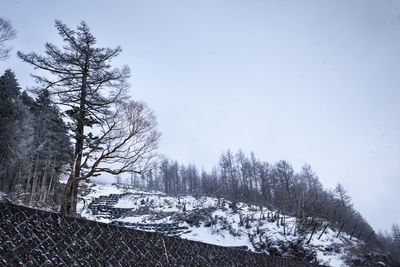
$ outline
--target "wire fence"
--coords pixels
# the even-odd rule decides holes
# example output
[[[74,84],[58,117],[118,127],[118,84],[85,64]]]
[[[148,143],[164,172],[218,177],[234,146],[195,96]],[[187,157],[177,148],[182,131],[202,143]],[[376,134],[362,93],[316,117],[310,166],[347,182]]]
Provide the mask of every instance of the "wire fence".
[[[34,209],[7,203],[0,203],[0,265],[7,266],[25,265],[30,266],[163,266],[313,266],[297,259],[272,257],[265,254],[254,253],[236,248],[218,246],[172,237],[157,233],[141,231],[124,227],[71,217],[64,217],[57,213]]]

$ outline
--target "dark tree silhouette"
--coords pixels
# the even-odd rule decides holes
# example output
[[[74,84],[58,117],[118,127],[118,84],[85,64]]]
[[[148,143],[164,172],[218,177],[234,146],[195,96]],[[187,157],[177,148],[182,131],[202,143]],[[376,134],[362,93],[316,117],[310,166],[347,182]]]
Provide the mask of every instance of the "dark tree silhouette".
[[[70,201],[63,202],[62,213],[70,215],[76,213],[76,202],[79,182],[76,178],[81,176],[82,164],[82,159],[89,149],[91,152],[98,143],[98,136],[85,132],[85,127],[92,127],[104,123],[113,105],[121,102],[126,97],[125,93],[128,86],[126,81],[129,76],[128,66],[121,69],[111,68],[110,61],[122,51],[120,47],[113,49],[96,47],[96,39],[90,32],[88,25],[83,21],[75,32],[60,21],[56,21],[55,25],[64,42],[64,46],[59,48],[49,42],[45,44],[45,57],[34,53],[25,54],[18,51],[18,56],[24,61],[31,64],[37,69],[45,71],[50,75],[46,77],[38,75],[33,75],[40,86],[40,90],[47,89],[55,98],[55,102],[60,105],[64,105],[69,108],[66,112],[72,121],[70,128],[74,135],[75,146],[74,151],[74,163],[65,194]]]

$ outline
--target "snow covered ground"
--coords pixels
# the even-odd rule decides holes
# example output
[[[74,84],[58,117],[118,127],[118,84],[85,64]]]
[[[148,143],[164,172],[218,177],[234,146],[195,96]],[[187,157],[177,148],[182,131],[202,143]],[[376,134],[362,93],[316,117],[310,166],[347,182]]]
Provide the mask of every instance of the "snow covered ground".
[[[345,266],[343,256],[347,247],[355,245],[355,241],[351,241],[347,235],[343,233],[336,239],[337,231],[328,227],[323,235],[318,239],[324,228],[320,226],[315,232],[309,244],[307,243],[311,233],[300,234],[296,232],[296,218],[285,216],[285,228],[273,217],[277,215],[275,211],[271,211],[264,207],[253,206],[242,203],[233,204],[227,200],[208,197],[181,196],[177,197],[168,196],[160,192],[150,192],[137,189],[117,187],[113,185],[92,185],[90,193],[81,197],[83,198],[77,205],[82,217],[107,223],[117,220],[123,222],[148,224],[177,223],[181,226],[186,226],[189,230],[179,235],[182,238],[223,246],[246,246],[250,251],[269,253],[267,248],[275,247],[283,256],[291,254],[285,250],[285,244],[299,244],[307,251],[314,251],[320,263],[331,266]],[[112,219],[100,214],[94,215],[88,207],[89,203],[100,196],[108,196],[112,194],[130,193],[121,197],[113,208],[129,208],[133,211],[117,219]]]

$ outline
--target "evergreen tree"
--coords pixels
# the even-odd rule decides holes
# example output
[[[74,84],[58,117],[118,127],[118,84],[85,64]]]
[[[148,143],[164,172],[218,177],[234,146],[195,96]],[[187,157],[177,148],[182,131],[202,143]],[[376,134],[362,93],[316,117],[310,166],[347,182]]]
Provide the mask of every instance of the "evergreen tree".
[[[400,252],[400,226],[397,224],[393,224],[392,227],[392,241],[396,249]]]
[[[48,90],[44,90],[40,92],[35,101],[24,92],[22,98],[25,104],[30,107],[31,112],[34,117],[34,134],[33,145],[30,157],[31,157],[30,171],[26,183],[26,190],[29,194],[29,201],[33,200],[46,201],[48,202],[52,200],[59,202],[59,199],[53,199],[54,195],[54,191],[63,167],[71,162],[72,154],[72,150],[67,127],[62,119],[61,114],[58,110],[52,103]]]
[[[11,192],[15,189],[16,185],[20,183],[25,171],[28,168],[26,164],[32,140],[33,129],[32,128],[30,112],[22,102],[20,96],[20,87],[15,77],[15,74],[10,70],[6,70],[4,74],[0,78],[0,190],[7,192]]]

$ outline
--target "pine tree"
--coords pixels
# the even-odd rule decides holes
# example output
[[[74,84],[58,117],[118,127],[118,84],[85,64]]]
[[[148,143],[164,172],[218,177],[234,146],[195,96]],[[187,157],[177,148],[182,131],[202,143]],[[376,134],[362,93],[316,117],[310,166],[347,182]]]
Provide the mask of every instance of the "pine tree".
[[[395,247],[400,251],[400,226],[397,224],[393,224],[392,227],[392,240]]]
[[[22,98],[25,104],[30,107],[30,110],[34,117],[34,133],[33,148],[30,155],[31,159],[30,170],[26,183],[26,190],[29,194],[28,201],[37,200],[44,202],[48,202],[53,200],[55,186],[61,173],[63,167],[71,162],[72,154],[72,150],[67,127],[61,117],[61,113],[58,110],[52,103],[48,90],[44,90],[39,93],[35,101],[24,92]]]
[[[62,208],[62,213],[70,215],[76,213],[76,202],[79,182],[76,178],[81,176],[82,158],[86,154],[85,149],[93,149],[93,144],[98,144],[97,137],[90,133],[85,133],[85,127],[91,127],[105,122],[102,115],[109,114],[112,105],[126,98],[125,91],[127,87],[126,79],[130,76],[127,66],[120,70],[111,68],[110,61],[122,51],[120,47],[113,49],[96,47],[96,40],[86,23],[82,22],[75,32],[59,21],[56,21],[55,25],[65,44],[61,49],[50,43],[46,44],[45,56],[41,56],[34,53],[24,54],[18,51],[18,56],[24,61],[31,64],[37,68],[44,70],[52,74],[52,79],[36,75],[36,79],[43,88],[48,88],[51,94],[57,97],[57,103],[69,107],[67,113],[72,121],[70,127],[74,135],[75,146],[74,151],[74,164],[66,190],[66,201]]]
[[[20,87],[15,77],[15,74],[10,70],[6,70],[4,74],[0,78],[0,189],[6,192],[10,192],[14,190],[16,186],[20,183],[25,171],[27,168],[26,163],[32,140],[33,132],[30,113],[26,107],[22,102],[20,96]]]

